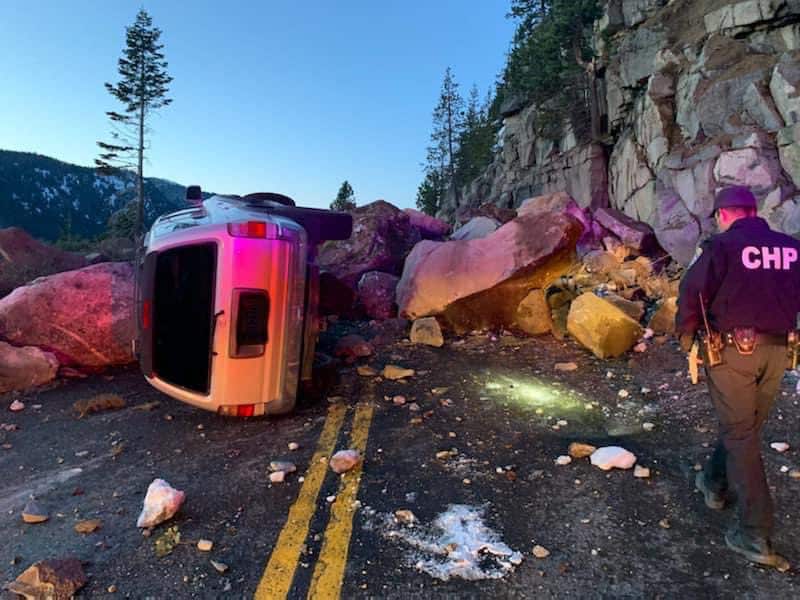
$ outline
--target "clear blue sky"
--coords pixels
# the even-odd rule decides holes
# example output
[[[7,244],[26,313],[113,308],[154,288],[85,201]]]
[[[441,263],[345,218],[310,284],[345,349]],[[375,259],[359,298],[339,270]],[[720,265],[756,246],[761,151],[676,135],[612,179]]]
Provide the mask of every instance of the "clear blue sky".
[[[118,80],[117,62],[124,44],[124,32],[142,5],[151,14],[162,35],[171,76],[173,104],[153,117],[154,136],[145,175],[168,178],[183,184],[198,183],[208,190],[231,193],[274,191],[290,194],[303,206],[328,206],[345,178],[353,185],[359,205],[381,197],[401,207],[413,206],[431,126],[431,117],[446,66],[451,66],[465,96],[474,82],[484,96],[502,69],[515,24],[505,18],[510,0],[252,0],[248,1],[2,0],[0,23],[0,148],[36,152],[69,162],[90,166],[97,154],[96,140],[109,138],[106,110],[121,108],[102,86]]]

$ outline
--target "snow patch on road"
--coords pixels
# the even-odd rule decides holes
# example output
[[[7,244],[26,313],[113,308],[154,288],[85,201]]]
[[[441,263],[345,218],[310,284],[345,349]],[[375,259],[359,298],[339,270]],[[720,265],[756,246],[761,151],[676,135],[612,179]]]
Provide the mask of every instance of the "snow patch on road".
[[[406,556],[410,565],[432,577],[445,581],[456,577],[468,580],[499,579],[510,573],[522,562],[522,554],[513,550],[502,541],[499,534],[483,523],[485,509],[466,505],[449,505],[447,510],[436,517],[430,526],[401,526],[393,518],[387,519],[387,530],[383,533],[388,538],[400,540],[412,548]]]

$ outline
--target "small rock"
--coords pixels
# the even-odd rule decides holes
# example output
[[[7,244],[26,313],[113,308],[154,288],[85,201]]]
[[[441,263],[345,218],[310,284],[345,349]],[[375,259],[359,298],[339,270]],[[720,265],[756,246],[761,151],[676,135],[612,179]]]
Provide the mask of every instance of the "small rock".
[[[395,365],[387,364],[381,373],[384,378],[391,380],[398,380],[413,376],[416,372],[412,369],[408,369]]]
[[[79,451],[74,453],[75,457],[79,458],[83,458],[89,455],[89,451],[83,450],[85,451]]]
[[[634,472],[634,477],[639,478],[650,478],[650,469],[639,465],[635,465]]]
[[[342,450],[334,454],[329,463],[332,470],[338,474],[344,473],[351,470],[362,462],[362,456],[358,449],[349,449],[347,450]]]
[[[668,519],[665,518],[661,520],[658,523],[661,528],[666,529],[670,529],[671,525]]]
[[[621,398],[626,398],[629,396],[629,392],[627,390],[623,389],[621,389],[620,391],[619,389],[618,396]]]
[[[789,467],[785,465],[784,465],[780,467],[780,472],[785,473],[789,472]]]
[[[274,472],[281,471],[288,474],[296,471],[296,467],[294,463],[287,461],[271,461],[269,467],[270,471]]]
[[[280,483],[284,482],[286,474],[284,471],[277,471],[270,473],[269,478],[271,483]]]
[[[458,453],[450,449],[436,452],[435,457],[439,460],[447,460],[455,456]]]
[[[229,568],[227,564],[220,562],[212,560],[210,562],[213,567],[220,573],[224,573],[228,571]]]
[[[532,554],[538,559],[542,559],[546,558],[550,555],[550,551],[538,544],[533,547]]]
[[[92,519],[80,521],[74,525],[75,532],[82,534],[89,534],[94,532],[101,528],[103,522],[99,519]]]
[[[419,412],[421,409],[418,403],[414,402],[412,402],[412,403],[408,405],[408,410],[412,412]]]
[[[336,495],[330,495],[326,497],[326,502],[330,504],[334,503],[337,500]]]
[[[578,365],[573,362],[559,362],[561,363],[556,363],[554,367],[556,371],[567,372],[574,371],[578,369]]]
[[[591,455],[590,459],[592,464],[603,470],[609,470],[613,468],[630,469],[636,462],[636,456],[623,448],[616,446],[600,447]]]
[[[571,457],[576,459],[583,458],[590,456],[598,449],[596,447],[589,444],[578,442],[574,442],[569,445],[568,453]]]
[[[408,525],[412,524],[418,520],[412,511],[407,509],[400,509],[395,512],[395,519],[400,523]]]
[[[781,453],[784,452],[790,448],[789,444],[785,442],[774,442],[770,444],[770,447],[776,451]]]
[[[655,423],[654,425],[652,422],[644,422],[642,425],[643,430],[647,432],[648,432],[652,431],[655,427]]]
[[[107,591],[108,593],[112,594],[117,592],[117,586],[112,584],[113,585],[108,586]]]
[[[413,323],[410,334],[410,339],[412,343],[430,345],[430,346],[439,347],[443,346],[444,340],[441,329],[435,317],[426,317],[415,320]]]
[[[572,462],[572,458],[570,456],[566,455],[560,455],[555,461],[556,464],[562,466],[568,465]]]
[[[9,407],[9,410],[13,412],[17,412],[21,411],[25,408],[25,404],[22,402],[18,400],[14,400]]]
[[[49,515],[45,509],[39,503],[34,500],[29,500],[25,506],[22,513],[22,518],[25,523],[34,524],[45,522],[49,519]]]
[[[137,528],[151,528],[171,518],[179,509],[185,499],[185,492],[172,488],[165,480],[156,478],[149,486],[143,504],[143,509],[137,520]]]
[[[200,539],[197,544],[197,550],[204,552],[208,552],[212,550],[213,546],[213,542],[210,540]]]
[[[291,451],[295,451],[299,449],[300,447],[300,445],[296,442],[290,442],[288,445],[288,449]]]
[[[637,344],[633,347],[634,352],[640,353],[644,353],[647,349],[648,347],[646,343],[642,342]]]
[[[557,421],[557,425],[560,427],[564,427],[568,425],[568,421],[563,419]]]
[[[378,375],[378,372],[373,368],[369,366],[365,365],[358,365],[357,368],[357,372],[359,376],[368,377],[373,377]]]
[[[397,395],[392,398],[393,403],[398,406],[403,406],[406,402],[406,398],[401,395]]]

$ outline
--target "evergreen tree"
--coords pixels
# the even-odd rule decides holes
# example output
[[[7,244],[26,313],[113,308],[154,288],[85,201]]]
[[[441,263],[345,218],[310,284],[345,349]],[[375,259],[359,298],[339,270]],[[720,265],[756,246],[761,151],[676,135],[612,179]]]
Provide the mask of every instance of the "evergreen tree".
[[[485,101],[481,104],[477,87],[473,85],[470,92],[467,102],[464,120],[464,126],[459,139],[458,150],[456,158],[456,181],[462,186],[471,183],[490,163],[493,157],[493,150],[497,127],[490,115],[490,111],[494,100],[491,94],[487,95]]]
[[[442,173],[439,169],[432,169],[427,172],[425,178],[418,188],[416,201],[416,205],[419,210],[432,216],[435,216],[441,204],[445,191],[445,188]]]
[[[172,78],[167,73],[167,64],[162,51],[164,45],[159,43],[161,30],[153,26],[152,19],[144,9],[140,9],[132,26],[126,28],[126,46],[118,63],[119,81],[116,85],[105,83],[106,90],[123,104],[122,112],[110,111],[106,113],[112,121],[111,143],[98,142],[101,152],[94,164],[103,172],[112,172],[116,168],[136,169],[136,194],[137,204],[134,228],[134,238],[141,236],[144,217],[144,193],[143,164],[145,157],[145,150],[149,149],[149,140],[145,137],[149,132],[147,125],[149,117],[157,110],[170,104],[171,100],[167,96]]]
[[[330,206],[331,210],[340,211],[350,211],[356,208],[355,196],[353,189],[346,179],[341,185],[335,199]]]
[[[541,136],[555,137],[562,131],[565,120],[570,119],[573,125],[579,126],[583,123],[591,123],[591,137],[600,137],[600,116],[595,78],[595,65],[591,42],[593,23],[603,14],[599,0],[513,0],[510,16],[519,20],[503,77],[503,93],[508,96],[520,95],[538,106],[536,126]]]
[[[433,113],[433,128],[424,166],[426,176],[418,191],[417,204],[426,208],[420,208],[431,215],[436,213],[447,190],[453,186],[458,201],[460,197],[459,183],[457,179],[456,164],[459,141],[464,129],[464,102],[458,91],[459,85],[454,79],[450,66],[446,70],[437,105]]]

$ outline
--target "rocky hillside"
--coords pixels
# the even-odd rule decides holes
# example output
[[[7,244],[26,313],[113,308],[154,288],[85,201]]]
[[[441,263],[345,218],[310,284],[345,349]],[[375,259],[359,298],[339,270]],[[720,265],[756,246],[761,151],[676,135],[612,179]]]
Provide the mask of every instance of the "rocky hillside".
[[[0,150],[0,227],[20,226],[37,238],[54,240],[64,233],[85,237],[93,237],[104,231],[112,213],[135,197],[135,185],[133,175],[124,172],[111,176],[100,176],[93,168],[77,166],[37,154]],[[147,219],[183,206],[185,187],[167,180],[148,178],[145,184]]]
[[[439,215],[450,220],[467,220],[481,204],[514,209],[531,196],[565,190],[584,208],[609,206],[652,226],[661,245],[682,263],[690,260],[697,242],[711,230],[710,212],[716,188],[737,182],[751,187],[759,199],[762,213],[776,228],[800,235],[800,0],[607,0],[604,17],[596,23],[594,41],[597,57],[593,65],[594,85],[600,101],[602,133],[594,139],[581,139],[574,131],[587,129],[566,122],[559,140],[536,137],[532,117],[538,108],[509,101],[503,112],[503,127],[498,136],[499,150],[485,172],[464,189],[460,205],[451,193]]]

